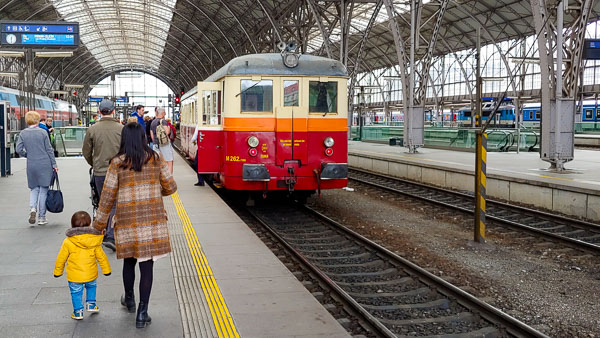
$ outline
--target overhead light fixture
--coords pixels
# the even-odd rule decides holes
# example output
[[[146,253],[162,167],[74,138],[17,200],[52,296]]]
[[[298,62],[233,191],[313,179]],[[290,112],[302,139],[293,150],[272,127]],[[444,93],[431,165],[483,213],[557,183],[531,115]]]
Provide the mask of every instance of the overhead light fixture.
[[[3,57],[24,57],[24,52],[14,51],[0,51],[0,56]]]
[[[534,58],[516,57],[510,57],[511,62],[515,63],[519,63],[534,64],[539,64],[540,62],[539,58]]]
[[[64,87],[67,88],[81,89],[84,88],[84,85],[74,84],[65,84]]]
[[[105,84],[97,84],[90,86],[94,88],[108,87],[111,85],[109,84],[103,83]]]
[[[11,72],[0,72],[0,77],[7,77],[18,78],[20,74],[19,73]]]
[[[71,57],[73,56],[73,52],[72,51],[68,52],[52,51],[40,51],[35,53],[36,58],[37,57],[48,57],[48,58],[52,57],[61,58],[67,57]]]
[[[501,77],[482,77],[480,78],[484,81],[491,81],[489,82],[496,81],[503,81],[507,78]]]
[[[70,93],[69,91],[59,90],[54,90],[50,91],[50,94],[53,95],[55,94],[60,95],[69,95]]]

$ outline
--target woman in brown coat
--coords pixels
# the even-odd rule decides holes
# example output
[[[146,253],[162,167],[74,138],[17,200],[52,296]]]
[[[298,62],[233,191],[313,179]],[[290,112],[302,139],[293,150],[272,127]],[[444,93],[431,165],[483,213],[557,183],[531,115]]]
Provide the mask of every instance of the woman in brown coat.
[[[113,219],[117,259],[124,259],[123,272],[123,279],[125,294],[120,301],[131,312],[135,312],[135,301],[133,288],[135,277],[135,264],[139,261],[140,277],[139,291],[140,299],[136,319],[136,327],[143,328],[152,321],[147,312],[153,277],[153,261],[166,256],[171,250],[167,222],[167,217],[162,198],[174,193],[177,187],[165,161],[147,145],[144,127],[137,123],[128,123],[123,129],[119,153],[111,161],[105,180],[94,228],[101,231],[106,228],[109,214],[116,200],[116,212]]]

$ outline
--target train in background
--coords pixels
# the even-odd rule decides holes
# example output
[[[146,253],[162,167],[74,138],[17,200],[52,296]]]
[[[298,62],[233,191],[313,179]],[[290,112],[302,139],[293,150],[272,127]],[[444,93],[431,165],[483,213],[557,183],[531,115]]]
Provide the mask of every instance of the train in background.
[[[297,196],[300,201],[317,190],[341,188],[347,186],[347,75],[345,67],[338,61],[310,55],[300,55],[296,65],[284,64],[298,54],[253,54],[237,57],[182,96],[180,113],[180,126],[181,150],[191,159],[197,158],[197,172],[211,177],[226,189],[240,191],[254,191],[258,192],[285,191]],[[196,132],[197,143],[192,141]]]
[[[39,113],[41,117],[52,118],[54,127],[60,127],[78,124],[78,114],[75,106],[67,102],[39,95],[35,95],[35,111]],[[20,105],[21,99],[20,91],[10,88],[0,87],[0,101],[8,101],[10,104],[10,111],[9,118],[11,125],[11,130],[20,130],[27,127],[25,120],[25,112],[21,111]]]

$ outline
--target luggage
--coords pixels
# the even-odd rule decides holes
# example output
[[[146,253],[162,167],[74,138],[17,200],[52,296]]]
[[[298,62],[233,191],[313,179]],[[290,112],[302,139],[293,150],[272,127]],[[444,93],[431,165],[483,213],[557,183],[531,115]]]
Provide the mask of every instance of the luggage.
[[[46,208],[48,212],[54,213],[58,213],[62,212],[64,207],[64,203],[63,196],[61,191],[57,172],[53,170],[53,175],[50,187],[47,194],[46,204]],[[54,184],[56,180],[56,184],[57,190],[54,189]]]
[[[158,141],[158,145],[160,146],[164,146],[165,145],[170,144],[170,140],[165,130],[165,128],[169,128],[169,126],[163,126],[162,121],[163,123],[163,119],[160,119],[157,126],[156,127],[156,140]]]

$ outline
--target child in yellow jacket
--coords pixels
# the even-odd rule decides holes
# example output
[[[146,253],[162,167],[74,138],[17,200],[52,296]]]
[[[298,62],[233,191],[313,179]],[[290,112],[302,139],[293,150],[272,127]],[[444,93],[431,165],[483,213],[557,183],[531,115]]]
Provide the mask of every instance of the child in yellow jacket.
[[[98,312],[99,308],[96,304],[96,293],[98,272],[97,261],[101,268],[103,273],[106,277],[111,274],[111,268],[108,260],[101,246],[103,236],[94,229],[90,227],[91,221],[90,215],[84,211],[79,211],[72,215],[71,222],[72,228],[66,231],[67,238],[64,240],[56,261],[54,272],[54,277],[60,277],[63,273],[66,262],[67,278],[71,294],[74,311],[71,317],[77,320],[83,319],[83,290],[86,289],[86,308],[88,312]]]

